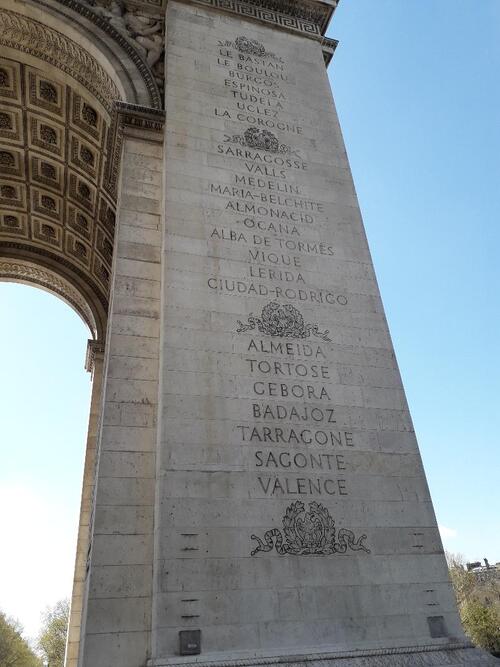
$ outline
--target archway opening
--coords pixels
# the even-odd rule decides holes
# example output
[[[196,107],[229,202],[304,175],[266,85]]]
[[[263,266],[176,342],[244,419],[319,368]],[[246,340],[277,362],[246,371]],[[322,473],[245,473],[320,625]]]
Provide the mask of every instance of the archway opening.
[[[3,546],[0,552],[0,583],[2,611],[20,620],[28,637],[34,638],[38,632],[41,612],[61,598],[71,597],[91,392],[91,377],[84,367],[89,329],[79,316],[61,299],[43,290],[20,284],[0,282],[0,342],[2,350],[2,381],[0,385],[0,404],[2,408],[2,446],[0,450],[0,518],[3,534]]]

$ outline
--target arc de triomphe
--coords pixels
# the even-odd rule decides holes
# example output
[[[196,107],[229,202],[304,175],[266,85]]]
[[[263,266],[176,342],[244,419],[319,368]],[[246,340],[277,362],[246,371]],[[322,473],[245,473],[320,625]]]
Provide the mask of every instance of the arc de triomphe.
[[[326,72],[337,42],[324,36],[337,0],[2,0],[0,15],[0,279],[37,285],[60,296],[80,314],[91,330],[87,359],[93,385],[66,667],[157,667],[193,663],[206,665],[335,664],[354,666],[490,665],[490,658],[468,645],[461,629],[437,526],[379,294]]]

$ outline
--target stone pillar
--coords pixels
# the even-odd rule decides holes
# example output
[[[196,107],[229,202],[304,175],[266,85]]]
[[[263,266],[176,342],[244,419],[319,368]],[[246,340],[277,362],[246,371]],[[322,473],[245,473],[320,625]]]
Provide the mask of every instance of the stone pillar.
[[[169,667],[186,663],[202,665],[321,664],[363,655],[365,665],[455,664],[463,659],[464,641],[437,526],[391,342],[324,62],[321,17],[335,2],[168,1],[166,22],[165,249],[163,256],[161,394],[157,473],[154,627],[150,667]]]
[[[201,0],[190,2],[168,0],[166,22],[166,114],[164,139],[159,115],[122,105],[123,159],[103,384],[103,403],[79,667],[257,666],[277,663],[346,666],[384,667],[491,664],[464,641],[434,513],[387,325],[324,64],[335,47],[322,38],[336,0]]]
[[[89,538],[91,507],[95,484],[96,450],[96,443],[100,417],[102,380],[104,353],[104,345],[98,341],[89,340],[87,349],[86,370],[92,373],[92,386],[87,443],[84,465],[83,483],[75,565],[66,651],[65,662],[66,667],[76,667],[78,660],[83,598],[83,591],[85,582],[89,545]]]
[[[103,389],[103,414],[99,442],[96,489],[93,507],[89,569],[86,584],[85,619],[79,666],[84,667],[138,667],[145,664],[150,648],[156,433],[158,393],[160,290],[160,252],[162,233],[162,168],[163,156],[161,120],[130,107],[121,107],[123,148],[121,183],[115,241],[116,247],[111,292]]]

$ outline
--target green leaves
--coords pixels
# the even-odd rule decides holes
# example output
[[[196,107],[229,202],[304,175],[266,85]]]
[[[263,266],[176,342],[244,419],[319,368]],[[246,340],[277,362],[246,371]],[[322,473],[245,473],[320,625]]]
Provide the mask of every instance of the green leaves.
[[[43,616],[42,623],[42,630],[38,640],[38,647],[44,659],[48,661],[50,667],[63,667],[64,662],[69,614],[69,601],[65,599],[60,601],[52,608],[48,608]]]
[[[474,644],[490,652],[500,652],[500,576],[487,576],[467,570],[464,566],[463,558],[458,555],[447,553],[449,571],[456,597],[462,623],[465,631]],[[493,575],[497,572],[492,569]]]
[[[477,600],[473,599],[461,605],[461,616],[462,622],[467,633],[475,644],[491,652],[500,652],[500,615],[498,605],[486,606]]]
[[[0,665],[3,667],[41,667],[42,664],[22,635],[22,628],[18,622],[7,617],[4,613],[0,612]]]

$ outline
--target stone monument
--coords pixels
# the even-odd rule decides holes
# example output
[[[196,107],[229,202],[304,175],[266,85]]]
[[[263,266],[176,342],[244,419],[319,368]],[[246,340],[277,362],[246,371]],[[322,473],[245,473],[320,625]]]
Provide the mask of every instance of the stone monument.
[[[337,0],[186,0],[152,1],[5,0],[0,14],[2,179],[1,278],[37,284],[60,295],[82,315],[92,332],[87,358],[94,382],[66,667],[170,667],[174,665],[339,665],[359,666],[490,665],[493,659],[473,648],[463,635],[427,485],[387,326],[325,68],[337,43],[323,37]]]

